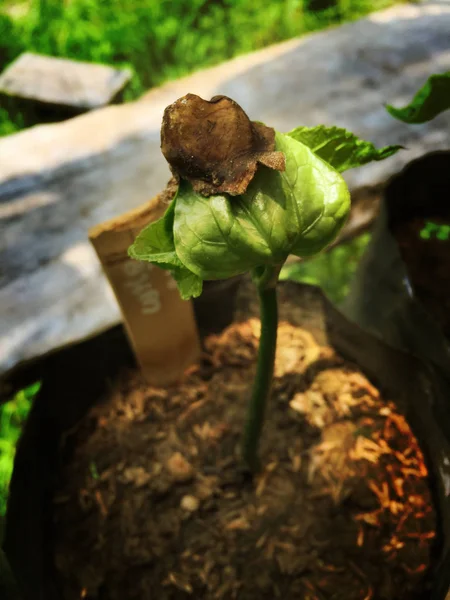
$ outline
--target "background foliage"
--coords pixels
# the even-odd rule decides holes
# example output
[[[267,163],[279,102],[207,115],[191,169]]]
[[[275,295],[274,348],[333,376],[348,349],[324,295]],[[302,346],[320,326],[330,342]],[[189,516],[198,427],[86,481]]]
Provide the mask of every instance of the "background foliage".
[[[135,98],[147,89],[200,68],[210,66],[235,56],[318,29],[361,17],[371,11],[381,9],[393,3],[392,0],[272,0],[265,2],[258,0],[30,0],[23,2],[0,0],[0,72],[22,52],[27,50],[50,55],[131,67],[134,73],[133,81],[127,92],[127,99]],[[20,117],[10,121],[5,110],[0,108],[0,135],[8,134],[22,127]]]
[[[329,251],[320,254],[309,260],[290,263],[284,266],[280,275],[280,280],[291,280],[303,283],[319,286],[332,301],[338,305],[344,300],[349,291],[351,281],[356,271],[359,262],[370,240],[370,233],[365,233],[347,243],[337,246]]]
[[[7,490],[12,472],[16,445],[18,441],[23,425],[30,409],[32,400],[41,385],[37,383],[17,393],[12,400],[0,407],[0,518],[6,513]]]

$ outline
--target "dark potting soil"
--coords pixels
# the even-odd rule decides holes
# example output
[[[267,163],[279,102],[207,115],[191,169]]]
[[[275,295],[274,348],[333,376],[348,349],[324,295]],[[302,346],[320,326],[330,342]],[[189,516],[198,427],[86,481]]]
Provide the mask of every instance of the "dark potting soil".
[[[435,319],[442,329],[445,336],[450,340],[450,220],[438,217],[431,219],[417,218],[398,225],[394,232],[403,259],[406,265],[409,276],[415,295],[427,310]],[[436,235],[440,226],[442,239]],[[420,235],[423,230],[427,236],[425,238]]]
[[[207,338],[202,364],[189,370],[180,384],[164,390],[146,385],[138,372],[123,372],[103,404],[93,409],[67,441],[67,463],[61,470],[54,500],[55,544],[54,558],[63,600],[180,600],[184,599],[297,600],[411,600],[424,592],[435,530],[435,517],[423,457],[417,442],[393,398],[384,398],[359,370],[298,326],[295,299],[282,289],[281,318],[274,384],[261,444],[262,470],[252,482],[241,468],[239,458],[240,437],[255,368],[259,326],[254,300],[241,307],[237,321],[221,334]]]

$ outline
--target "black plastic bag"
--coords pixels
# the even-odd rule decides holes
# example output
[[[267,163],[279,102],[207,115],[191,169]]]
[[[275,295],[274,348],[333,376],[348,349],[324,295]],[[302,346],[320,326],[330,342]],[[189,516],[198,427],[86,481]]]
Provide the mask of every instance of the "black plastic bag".
[[[418,297],[394,234],[398,226],[416,218],[432,219],[442,217],[450,221],[450,151],[430,153],[411,162],[396,176],[390,181],[386,188],[379,216],[375,224],[371,241],[360,263],[348,296],[342,307],[343,313],[351,320],[391,346],[412,354],[421,361],[437,393],[430,405],[430,417],[441,431],[441,442],[432,441],[433,432],[430,427],[420,438],[424,445],[434,444],[432,460],[440,463],[442,491],[442,506],[441,515],[444,534],[449,536],[450,488],[450,458],[448,454],[448,445],[450,441],[450,341],[438,321],[426,308]],[[444,598],[450,585],[450,540],[445,540],[446,556],[437,579],[436,598]],[[419,420],[425,418],[425,408],[418,405],[414,408]],[[415,376],[411,367],[411,378]]]
[[[0,598],[3,600],[20,600],[20,597],[17,585],[13,575],[7,559],[2,549],[0,547]]]
[[[376,221],[371,241],[360,263],[348,296],[342,308],[343,312],[352,320],[393,346],[407,351],[435,366],[444,378],[449,378],[449,394],[450,390],[450,343],[436,319],[430,314],[418,298],[392,231],[399,225],[416,217],[429,218],[443,216],[450,220],[450,151],[428,154],[408,164],[402,172],[392,179],[386,188],[379,216]]]
[[[86,413],[92,405],[106,394],[121,365],[132,364],[132,357],[123,329],[117,328],[54,355],[43,371],[43,382],[31,412],[17,451],[8,510],[5,537],[5,551],[22,590],[24,600],[60,600],[52,559],[52,501],[55,477],[59,468],[61,442],[67,433]],[[342,355],[357,364],[383,393],[396,402],[405,411],[410,424],[422,447],[427,463],[440,525],[435,548],[432,595],[420,600],[444,600],[450,572],[447,555],[450,538],[450,447],[434,409],[442,404],[441,390],[432,372],[416,358],[391,348],[346,319],[325,297],[318,288],[284,281],[280,285],[281,307],[284,290],[296,298],[299,316],[296,324],[310,331],[319,343],[331,345]],[[244,288],[252,291],[244,299],[248,306],[257,306],[256,290],[249,284]],[[220,312],[212,305],[210,311]],[[206,330],[200,321],[200,329]]]

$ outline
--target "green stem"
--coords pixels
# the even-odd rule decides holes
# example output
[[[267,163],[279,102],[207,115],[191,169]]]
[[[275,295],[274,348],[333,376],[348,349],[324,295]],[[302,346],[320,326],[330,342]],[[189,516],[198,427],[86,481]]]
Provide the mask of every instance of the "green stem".
[[[259,288],[261,320],[261,335],[258,355],[257,370],[247,416],[247,421],[245,427],[242,451],[244,461],[251,471],[255,472],[259,468],[258,452],[259,442],[264,422],[265,409],[271,390],[274,368],[277,335],[278,317],[276,287],[276,282],[271,282],[269,287]]]

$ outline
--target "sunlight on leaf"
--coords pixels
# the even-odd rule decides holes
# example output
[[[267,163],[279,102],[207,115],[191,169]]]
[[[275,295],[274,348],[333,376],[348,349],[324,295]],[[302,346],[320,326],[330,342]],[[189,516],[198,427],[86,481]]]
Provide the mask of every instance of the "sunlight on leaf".
[[[360,139],[352,133],[342,128],[321,125],[313,128],[299,127],[286,134],[308,146],[312,151],[340,172],[364,165],[373,161],[381,161],[395,154],[403,146],[393,145],[377,149],[373,143]]]

